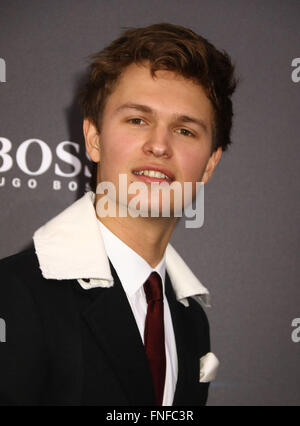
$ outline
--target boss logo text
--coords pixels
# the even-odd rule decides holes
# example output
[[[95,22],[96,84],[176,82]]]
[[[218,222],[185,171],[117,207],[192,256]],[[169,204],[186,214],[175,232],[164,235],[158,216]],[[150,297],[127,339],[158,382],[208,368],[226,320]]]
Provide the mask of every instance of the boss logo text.
[[[35,189],[38,185],[37,177],[42,175],[49,171],[50,167],[54,163],[54,178],[52,185],[52,190],[60,190],[63,182],[56,177],[68,178],[67,187],[70,191],[75,191],[78,185],[76,181],[68,179],[77,177],[81,172],[84,177],[90,179],[91,175],[89,168],[91,161],[87,153],[84,160],[85,164],[75,155],[80,153],[80,144],[69,141],[62,141],[56,147],[55,153],[57,161],[53,160],[53,155],[51,150],[47,143],[39,139],[30,139],[26,140],[19,145],[14,156],[12,153],[12,142],[8,139],[4,137],[0,137],[0,173],[4,174],[15,167],[26,175],[30,177],[26,183],[28,188]],[[34,171],[29,161],[30,151],[32,147],[39,150],[39,154],[34,156],[38,158],[38,165]],[[13,188],[20,188],[22,184],[20,177],[14,177],[10,180]],[[4,187],[7,182],[6,176],[0,174],[0,187]],[[68,166],[69,171],[62,170]],[[71,149],[74,154],[68,151]]]

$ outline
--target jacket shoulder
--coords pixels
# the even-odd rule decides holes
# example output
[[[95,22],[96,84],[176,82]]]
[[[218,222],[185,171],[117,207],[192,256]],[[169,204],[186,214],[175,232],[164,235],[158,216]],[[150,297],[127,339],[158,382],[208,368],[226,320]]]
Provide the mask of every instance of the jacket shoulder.
[[[24,272],[24,270],[28,271],[32,271],[35,269],[39,270],[39,265],[34,246],[33,245],[28,248],[24,250],[6,257],[1,259],[0,260],[0,270],[2,273],[9,272],[11,273],[20,271]]]
[[[204,354],[210,351],[210,328],[208,318],[206,313],[204,309],[199,302],[192,297],[188,298],[189,303],[189,307],[185,308],[186,310],[186,314],[189,318],[193,327],[193,332],[198,336],[197,340],[200,344],[201,341],[201,353],[202,351],[204,356]]]
[[[189,297],[188,299],[191,310],[192,315],[196,315],[196,316],[201,318],[203,324],[209,331],[209,323],[207,315],[204,309],[201,304],[192,297]]]
[[[12,287],[13,285],[25,287],[35,294],[42,292],[48,292],[52,293],[59,290],[60,287],[67,288],[69,283],[64,280],[60,280],[48,279],[43,276],[40,267],[37,255],[36,254],[34,244],[27,249],[7,257],[0,260],[0,292]],[[62,281],[64,281],[64,285],[62,285]]]
[[[0,308],[5,311],[9,306],[11,310],[15,310],[16,303],[22,303],[23,307],[28,309],[34,305],[36,311],[40,312],[43,317],[47,311],[51,316],[58,310],[63,311],[65,302],[70,296],[70,289],[75,286],[72,280],[57,280],[44,278],[41,271],[34,246],[27,249],[0,260]]]
[[[19,298],[26,289],[26,291],[35,286],[39,286],[41,281],[43,278],[35,251],[34,246],[31,246],[30,248],[9,256],[0,260],[0,294],[3,298],[4,295],[16,296],[19,292]]]

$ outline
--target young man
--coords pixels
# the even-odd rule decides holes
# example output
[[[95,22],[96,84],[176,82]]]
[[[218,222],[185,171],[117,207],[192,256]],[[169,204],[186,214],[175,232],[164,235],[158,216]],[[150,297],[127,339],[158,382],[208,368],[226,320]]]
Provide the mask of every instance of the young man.
[[[83,128],[87,152],[97,165],[97,183],[109,183],[116,189],[114,201],[115,215],[104,216],[104,191],[89,192],[34,233],[34,247],[1,261],[0,317],[6,320],[7,332],[6,342],[0,345],[0,404],[140,405],[204,405],[207,399],[208,387],[217,365],[216,357],[210,353],[209,330],[206,315],[198,302],[207,303],[208,292],[168,242],[178,219],[175,214],[174,196],[170,198],[170,216],[162,216],[162,199],[157,200],[158,216],[130,214],[130,203],[135,196],[129,190],[130,185],[143,184],[146,189],[146,213],[150,213],[155,203],[151,197],[152,185],[178,183],[182,189],[186,181],[192,184],[192,198],[196,197],[196,182],[207,183],[229,142],[232,119],[231,96],[235,87],[232,65],[228,56],[215,49],[208,41],[186,28],[169,24],[161,24],[127,31],[109,46],[93,56],[88,80],[81,97],[84,114]],[[119,176],[126,178],[126,185],[121,188]]]

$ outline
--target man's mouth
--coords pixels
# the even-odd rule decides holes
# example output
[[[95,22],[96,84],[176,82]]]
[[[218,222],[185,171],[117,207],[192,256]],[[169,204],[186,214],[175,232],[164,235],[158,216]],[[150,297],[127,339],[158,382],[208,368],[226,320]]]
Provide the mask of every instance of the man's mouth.
[[[149,182],[153,181],[154,182],[162,182],[164,181],[171,182],[175,179],[173,175],[170,171],[166,170],[161,170],[161,169],[157,167],[153,168],[152,167],[150,168],[139,168],[132,171],[132,173],[140,178],[144,181]]]
[[[141,175],[148,176],[153,178],[157,178],[164,179],[171,181],[171,180],[168,176],[163,173],[151,170],[143,170],[138,172],[136,171],[132,172],[137,175]]]

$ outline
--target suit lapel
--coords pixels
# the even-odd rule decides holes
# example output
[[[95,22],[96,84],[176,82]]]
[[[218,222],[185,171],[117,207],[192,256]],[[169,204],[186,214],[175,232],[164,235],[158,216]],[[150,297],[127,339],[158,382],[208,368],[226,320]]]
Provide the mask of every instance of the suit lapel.
[[[178,364],[178,376],[175,394],[174,396],[173,405],[199,405],[200,401],[205,399],[203,392],[207,394],[207,387],[205,383],[205,390],[199,383],[199,352],[201,352],[199,341],[199,337],[196,330],[197,326],[190,315],[190,311],[191,307],[186,307],[177,301],[168,274],[166,274],[166,294],[170,309],[173,325],[177,350]]]
[[[129,405],[154,405],[154,394],[151,375],[142,340],[126,295],[114,268],[110,262],[111,269],[114,280],[114,286],[110,288],[101,288],[92,304],[84,313],[85,320],[91,329],[95,337],[100,348],[103,352],[112,368],[112,374],[115,374],[125,395],[128,399]]]

